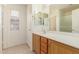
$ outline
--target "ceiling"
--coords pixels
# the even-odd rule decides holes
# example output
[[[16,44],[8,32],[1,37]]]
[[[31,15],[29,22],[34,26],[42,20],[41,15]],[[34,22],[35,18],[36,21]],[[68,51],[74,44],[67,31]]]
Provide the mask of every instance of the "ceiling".
[[[79,8],[79,4],[52,4],[51,6],[53,7],[51,8],[60,9],[65,12],[73,10]]]
[[[54,8],[58,9],[62,9],[67,7],[71,5],[69,4],[52,4],[51,6]]]

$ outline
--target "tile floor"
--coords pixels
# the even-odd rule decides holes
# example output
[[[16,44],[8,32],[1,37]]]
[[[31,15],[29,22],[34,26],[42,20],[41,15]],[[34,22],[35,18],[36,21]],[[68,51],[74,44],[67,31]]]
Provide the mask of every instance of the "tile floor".
[[[20,45],[8,48],[3,50],[3,54],[33,54],[35,53],[31,51],[27,44],[23,44],[21,45]]]

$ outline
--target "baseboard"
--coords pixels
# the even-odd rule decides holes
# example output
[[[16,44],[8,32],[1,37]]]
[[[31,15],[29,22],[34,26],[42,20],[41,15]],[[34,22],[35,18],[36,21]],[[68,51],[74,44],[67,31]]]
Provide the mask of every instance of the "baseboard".
[[[32,51],[32,48],[29,43],[31,41],[27,42],[27,44],[31,51]]]

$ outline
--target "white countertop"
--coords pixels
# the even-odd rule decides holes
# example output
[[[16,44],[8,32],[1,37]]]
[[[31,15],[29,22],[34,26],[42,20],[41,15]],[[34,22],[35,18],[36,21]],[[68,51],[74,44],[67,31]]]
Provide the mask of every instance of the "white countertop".
[[[79,49],[79,34],[73,34],[69,33],[57,32],[49,32],[45,33],[39,32],[32,32],[39,35],[50,39],[53,40],[66,44]]]

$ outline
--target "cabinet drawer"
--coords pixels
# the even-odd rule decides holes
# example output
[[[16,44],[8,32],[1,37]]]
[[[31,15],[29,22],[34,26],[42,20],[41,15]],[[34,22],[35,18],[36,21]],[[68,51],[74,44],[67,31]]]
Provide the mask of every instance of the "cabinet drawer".
[[[42,54],[46,54],[48,53],[42,50],[41,53]]]
[[[47,43],[48,39],[44,37],[41,37],[41,43]]]
[[[48,49],[47,46],[41,46],[41,50],[47,50]]]
[[[48,49],[47,46],[41,46],[41,51],[43,51],[47,53]]]
[[[42,48],[47,49],[47,44],[43,43],[41,43],[41,50]]]
[[[41,54],[45,54],[45,52],[41,51]]]

